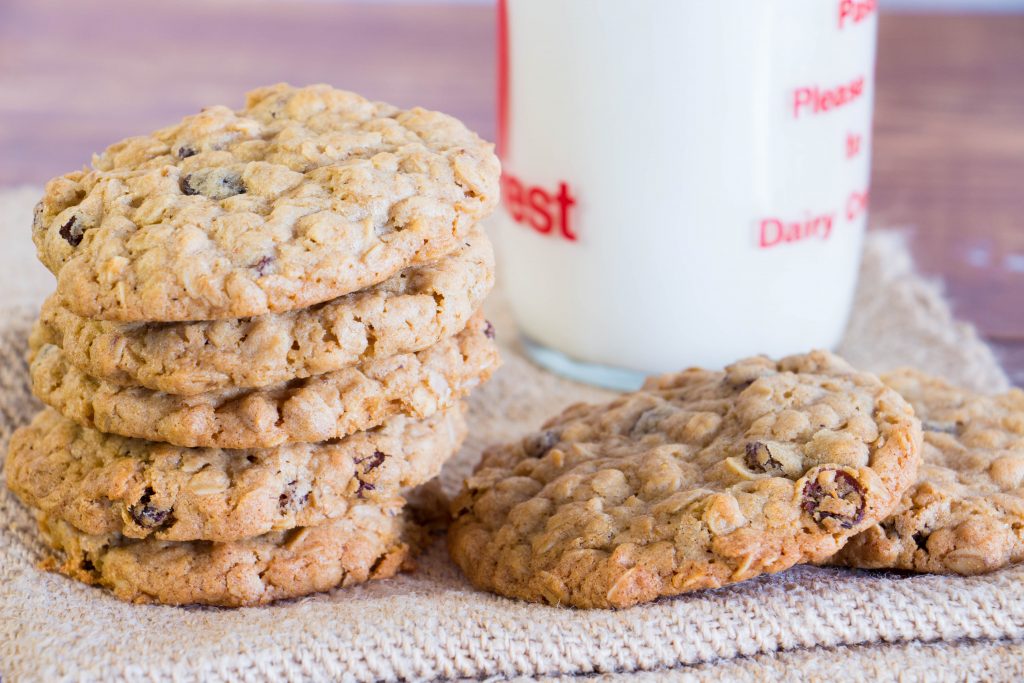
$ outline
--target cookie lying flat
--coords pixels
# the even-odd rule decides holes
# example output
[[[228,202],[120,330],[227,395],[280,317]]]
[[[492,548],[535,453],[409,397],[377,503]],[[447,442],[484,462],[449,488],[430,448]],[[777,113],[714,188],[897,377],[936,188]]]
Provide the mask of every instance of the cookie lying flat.
[[[239,318],[298,309],[379,283],[412,264],[433,260],[455,249],[474,224],[495,208],[500,168],[491,146],[450,116],[417,108],[405,111],[321,84],[298,89],[281,84],[249,92],[245,108],[236,113],[223,106],[210,107],[174,126],[116,143],[94,159],[92,168],[51,179],[36,210],[32,233],[40,260],[57,276],[61,301],[79,316],[124,321],[173,321]]]
[[[44,402],[79,424],[104,432],[189,447],[262,448],[297,442],[320,442],[374,427],[398,413],[422,418],[453,405],[474,387],[489,377],[499,362],[488,323],[476,316],[464,331],[423,351],[372,360],[358,366],[261,389],[235,389],[193,396],[179,396],[95,380],[68,363],[59,346],[45,345],[36,351],[30,369],[33,392]]]
[[[518,443],[488,450],[453,505],[454,523],[448,535],[451,556],[477,587],[525,600],[581,607],[623,607],[665,596],[728,584],[833,555],[849,537],[888,515],[915,476],[920,455],[921,427],[907,402],[872,375],[858,372],[832,354],[816,352],[775,362],[760,357],[741,361],[720,372],[693,369],[648,380],[644,389],[604,405],[575,405]]]
[[[895,568],[904,570],[972,575],[988,572],[1024,559],[1024,392],[1016,388],[1002,395],[979,395],[916,371],[904,370],[883,376],[884,381],[902,394],[913,406],[924,427],[923,460],[916,483],[906,492],[894,514],[853,538],[831,563],[864,568]]]
[[[357,433],[340,440],[318,444],[295,444],[256,450],[189,449],[106,434],[79,426],[48,408],[13,435],[5,467],[9,487],[27,504],[90,534],[120,533],[128,537],[179,541],[194,540],[232,541],[282,529],[323,524],[359,502],[395,499],[406,488],[421,484],[435,476],[464,440],[466,429],[461,405],[420,421],[398,415],[374,430]]]
[[[63,556],[46,559],[43,566],[83,582],[106,587],[122,600],[140,603],[199,604],[230,606],[257,605],[393,576],[409,560],[413,549],[409,537],[416,536],[416,528],[403,519],[400,499],[388,505],[367,504],[351,507],[344,515],[323,525],[269,533],[255,538],[233,542],[130,540],[118,535],[85,535],[64,521],[40,513],[40,528],[47,543]]]
[[[422,350],[462,330],[493,286],[494,268],[492,247],[483,232],[476,229],[453,254],[430,264],[409,268],[379,285],[307,309],[238,320],[157,324],[98,321],[79,317],[61,305],[55,294],[43,306],[36,344],[53,343],[62,347],[69,361],[88,375],[118,384],[133,385],[180,395],[191,395],[234,387],[258,387],[333,371],[372,359]]]

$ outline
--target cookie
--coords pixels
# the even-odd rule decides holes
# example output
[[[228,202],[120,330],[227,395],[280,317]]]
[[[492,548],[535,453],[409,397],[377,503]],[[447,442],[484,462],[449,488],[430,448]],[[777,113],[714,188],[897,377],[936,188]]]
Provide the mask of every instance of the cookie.
[[[475,317],[463,332],[421,351],[372,360],[354,367],[258,389],[231,389],[192,396],[178,396],[136,387],[126,387],[94,379],[70,364],[59,347],[47,343],[35,351],[30,370],[33,391],[43,402],[80,424],[103,432],[184,446],[239,449],[272,447],[287,443],[325,441],[375,427],[391,416],[401,414],[422,418],[452,405],[492,374],[498,363],[497,347],[489,337],[491,327],[481,318]]]
[[[343,515],[323,525],[275,532],[235,542],[132,540],[116,534],[86,535],[62,520],[40,513],[39,520],[43,538],[60,556],[45,559],[42,566],[89,584],[106,587],[119,599],[138,603],[197,604],[228,606],[258,605],[393,576],[411,559],[417,529],[404,520],[401,511],[402,500],[383,505],[367,504],[350,507]]]
[[[73,314],[53,295],[43,306],[36,345],[47,342],[61,346],[69,362],[93,377],[118,384],[139,386],[179,395],[192,395],[235,387],[261,387],[288,380],[322,374],[370,360],[419,351],[461,331],[493,286],[494,262],[492,247],[483,232],[475,229],[454,253],[433,263],[411,267],[376,286],[306,309],[245,319],[162,324],[126,323],[91,320]]]
[[[603,405],[575,405],[517,443],[488,449],[451,508],[455,520],[448,536],[450,554],[476,587],[524,600],[582,607],[622,607],[703,588],[714,588],[831,556],[851,537],[889,514],[915,476],[920,455],[921,428],[909,405],[875,376],[856,371],[840,358],[823,351],[773,361],[760,357],[743,360],[722,371],[691,370],[649,379],[643,389]]]
[[[979,395],[914,370],[903,370],[883,376],[883,380],[910,401],[924,426],[923,460],[917,480],[904,495],[895,513],[852,538],[831,563],[864,568],[889,568],[921,572],[973,575],[987,572],[1024,560],[1024,392],[1017,388],[1000,395]]]
[[[322,524],[345,513],[348,508],[363,501],[393,500],[406,488],[424,483],[435,476],[459,447],[467,432],[461,404],[420,421],[397,415],[378,428],[321,444],[295,444],[255,450],[191,449],[105,434],[80,426],[47,408],[29,425],[18,430],[12,438],[5,467],[8,486],[27,505],[64,520],[87,534],[119,533],[127,537],[180,541],[196,540],[233,541],[278,530]]]
[[[244,108],[237,112],[222,106],[210,107],[154,134],[119,141],[93,159],[92,167],[50,180],[35,213],[32,233],[40,260],[57,276],[61,302],[78,316],[121,321],[183,321],[249,317],[304,308],[379,283],[411,265],[431,261],[455,249],[474,224],[493,210],[498,198],[499,163],[491,147],[451,116],[418,108],[404,110],[322,85],[297,88],[282,84],[250,91]]]

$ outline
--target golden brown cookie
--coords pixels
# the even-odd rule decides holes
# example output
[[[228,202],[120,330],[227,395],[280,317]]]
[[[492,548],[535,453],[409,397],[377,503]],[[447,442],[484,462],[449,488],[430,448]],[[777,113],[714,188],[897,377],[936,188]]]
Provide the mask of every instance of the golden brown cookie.
[[[179,541],[198,540],[231,541],[279,530],[323,524],[363,502],[386,501],[399,497],[403,489],[424,483],[436,475],[461,444],[466,431],[461,404],[421,421],[397,415],[378,428],[320,444],[292,444],[266,449],[237,450],[186,448],[105,434],[80,426],[48,408],[12,436],[5,467],[8,486],[25,504],[67,522],[88,535],[119,533],[127,537]]]
[[[1000,395],[980,395],[911,369],[885,374],[882,379],[911,402],[924,427],[923,460],[916,483],[907,491],[893,514],[854,537],[831,563],[862,568],[890,568],[914,571],[971,575],[984,573],[1024,560],[1024,392],[1017,388]]]
[[[388,504],[365,504],[351,507],[341,516],[322,525],[268,533],[258,537],[234,542],[131,540],[118,534],[87,535],[65,522],[40,512],[39,520],[44,539],[59,554],[44,561],[44,566],[80,581],[108,588],[118,599],[140,603],[250,606],[354,585],[368,580],[392,577],[410,559],[418,532],[401,514],[401,499]]]
[[[240,318],[299,309],[379,283],[413,264],[434,260],[454,250],[475,223],[492,211],[497,202],[500,167],[491,147],[451,116],[418,108],[403,110],[321,84],[300,88],[281,84],[250,91],[244,108],[236,112],[222,106],[209,107],[173,126],[116,143],[94,158],[92,167],[50,180],[34,216],[33,237],[40,260],[57,276],[60,301],[78,316],[121,321],[174,321]]]
[[[407,353],[369,361],[354,367],[258,389],[232,389],[191,396],[180,396],[96,380],[69,363],[60,348],[49,343],[36,350],[30,369],[33,391],[42,401],[76,423],[107,433],[174,444],[185,447],[262,448],[297,442],[317,442],[341,437],[379,425],[389,417],[401,414],[422,418],[453,405],[490,375],[500,362],[489,323],[477,315],[462,332],[417,353]]]
[[[889,514],[914,478],[920,457],[921,427],[907,402],[873,375],[856,371],[840,358],[822,351],[775,361],[760,357],[739,361],[721,372],[693,369],[648,380],[644,389],[602,405],[574,405],[519,442],[488,450],[452,507],[455,520],[448,537],[451,556],[476,586],[514,598],[581,607],[621,607],[702,588],[712,588],[830,557],[851,537]]]
[[[420,351],[462,330],[493,286],[494,263],[492,247],[483,231],[475,229],[453,253],[432,263],[411,267],[375,286],[309,308],[251,318],[183,323],[120,323],[82,318],[61,305],[57,296],[51,296],[43,306],[34,344],[52,343],[63,348],[68,361],[90,376],[117,384],[134,385],[178,395],[192,395],[235,387],[259,387],[329,372],[371,360]]]

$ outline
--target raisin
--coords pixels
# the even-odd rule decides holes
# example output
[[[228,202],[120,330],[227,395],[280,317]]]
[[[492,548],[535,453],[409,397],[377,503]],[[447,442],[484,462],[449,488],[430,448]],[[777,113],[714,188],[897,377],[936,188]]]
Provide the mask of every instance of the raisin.
[[[646,410],[639,415],[636,421],[629,431],[632,436],[639,436],[645,434],[649,434],[660,431],[662,422],[673,415],[673,410],[670,406],[660,405]]]
[[[309,497],[309,491],[298,496],[297,487],[297,480],[293,480],[286,485],[285,490],[279,495],[279,506],[282,512],[295,512],[304,507]]]
[[[366,463],[363,472],[365,474],[380,466],[385,460],[387,456],[382,452],[376,449],[373,454],[373,455],[358,459],[355,460],[356,464]]]
[[[176,155],[180,159],[184,159],[195,155],[198,153],[196,149],[190,146],[186,145],[182,145],[177,151]]]
[[[559,436],[557,432],[549,430],[548,431],[540,432],[533,434],[525,439],[523,445],[526,455],[532,458],[540,458],[547,454],[559,441]]]
[[[364,481],[360,479],[358,488],[355,494],[362,499],[364,496],[364,491],[371,491],[375,490],[375,486],[372,484]]]
[[[944,433],[954,435],[958,435],[960,432],[961,424],[957,422],[940,422],[923,420],[922,423],[923,431]]]
[[[215,200],[221,200],[240,194],[244,194],[246,190],[243,180],[237,172],[218,168],[199,171],[182,176],[179,181],[179,187],[184,195],[195,195],[200,194]]]
[[[198,190],[192,187],[190,183],[192,176],[190,175],[180,177],[179,186],[183,194],[190,196],[199,194]]]
[[[38,231],[44,227],[43,215],[44,209],[42,200],[35,205],[33,213],[33,230],[34,232]]]
[[[246,193],[246,189],[240,175],[229,175],[222,177],[219,181],[219,191],[215,193],[216,196],[210,195],[214,198],[219,199]]]
[[[155,493],[152,487],[147,487],[142,495],[136,504],[129,507],[128,511],[133,520],[142,528],[151,529],[156,528],[164,524],[170,517],[172,509],[163,509],[151,504],[151,500]]]
[[[73,216],[59,228],[59,235],[73,247],[77,247],[82,241],[84,234],[84,229],[79,223],[78,216]]]
[[[489,339],[495,339],[496,334],[495,329],[492,323],[488,320],[486,324],[484,331],[485,336]]]
[[[264,275],[269,267],[274,261],[273,257],[269,256],[264,256],[258,260],[252,267],[259,275]]]
[[[764,473],[773,472],[781,472],[783,464],[773,457],[767,444],[759,441],[754,441],[746,444],[745,450],[744,463],[751,471]]]
[[[861,522],[864,515],[865,499],[861,485],[853,476],[844,471],[824,469],[805,484],[802,494],[802,509],[818,523],[823,525],[828,519],[837,522],[843,528],[851,528]],[[827,475],[831,473],[833,475],[830,480]]]

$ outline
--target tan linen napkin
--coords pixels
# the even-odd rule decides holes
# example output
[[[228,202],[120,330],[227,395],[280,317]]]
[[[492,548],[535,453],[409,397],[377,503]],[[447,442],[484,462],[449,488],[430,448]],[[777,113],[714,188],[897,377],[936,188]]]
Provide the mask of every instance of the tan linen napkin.
[[[443,543],[437,543],[422,556],[417,572],[391,580],[259,608],[237,610],[127,605],[96,589],[35,569],[42,552],[30,514],[5,490],[0,493],[0,676],[5,681],[76,679],[91,680],[343,680],[511,677],[611,673],[686,680],[763,679],[849,680],[891,678],[901,674],[939,680],[1020,678],[1024,631],[1024,566],[981,577],[961,578],[800,567],[778,575],[620,611],[579,611],[526,604],[474,591],[447,558]],[[978,389],[999,390],[1007,379],[972,329],[953,320],[937,289],[914,273],[903,242],[896,234],[876,233],[869,236],[855,313],[841,351],[863,367],[881,371],[907,362]],[[471,400],[471,440],[442,474],[444,485],[451,491],[474,464],[483,445],[518,436],[572,401],[604,398],[608,393],[563,380],[532,366],[517,349],[515,331],[498,293],[487,306],[505,350],[505,367]],[[12,307],[0,319],[0,446],[5,450],[9,434],[38,408],[28,391],[22,352],[34,308],[53,284],[34,264],[29,232],[35,189],[0,193],[0,280]]]

